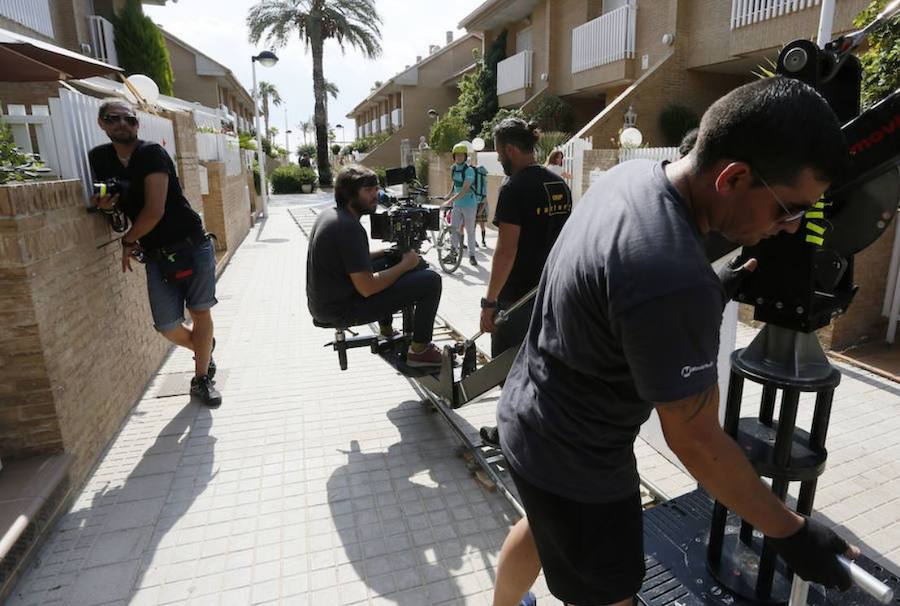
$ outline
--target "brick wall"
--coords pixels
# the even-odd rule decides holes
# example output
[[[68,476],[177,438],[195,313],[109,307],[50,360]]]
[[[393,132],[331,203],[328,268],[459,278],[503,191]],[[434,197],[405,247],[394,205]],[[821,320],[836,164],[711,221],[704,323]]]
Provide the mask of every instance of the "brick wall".
[[[887,321],[881,314],[887,283],[887,279],[893,242],[897,232],[892,223],[877,241],[854,257],[854,283],[860,287],[847,312],[834,320],[831,347],[836,350],[841,350],[867,340],[882,340],[887,329]]]
[[[76,180],[0,187],[0,359],[0,458],[12,459],[65,450],[76,458],[71,473],[74,485],[81,482],[161,362],[169,346],[152,328],[143,267],[123,276],[120,269],[120,248],[116,243],[97,249],[113,236],[101,216],[87,214],[80,185]]]
[[[250,203],[244,192],[247,186],[247,177],[243,172],[239,175],[227,176],[225,164],[218,162],[210,162],[205,164],[208,172],[209,194],[203,196],[204,218],[206,229],[217,236],[216,247],[217,251],[235,250],[247,235],[250,227]]]
[[[196,127],[192,114],[185,112],[164,112],[163,116],[172,121],[175,138],[175,142],[177,153],[176,157],[179,179],[185,196],[196,211],[202,212],[202,198],[196,135]]]

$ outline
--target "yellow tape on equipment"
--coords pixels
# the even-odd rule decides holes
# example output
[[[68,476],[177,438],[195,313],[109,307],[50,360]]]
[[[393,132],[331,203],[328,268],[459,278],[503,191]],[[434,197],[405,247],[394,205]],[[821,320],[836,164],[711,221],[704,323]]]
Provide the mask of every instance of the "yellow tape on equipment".
[[[809,222],[807,225],[807,229],[816,233],[817,234],[822,235],[826,232],[826,228],[815,223]]]
[[[806,242],[818,245],[820,246],[824,244],[824,238],[823,238],[809,234],[806,237]]]

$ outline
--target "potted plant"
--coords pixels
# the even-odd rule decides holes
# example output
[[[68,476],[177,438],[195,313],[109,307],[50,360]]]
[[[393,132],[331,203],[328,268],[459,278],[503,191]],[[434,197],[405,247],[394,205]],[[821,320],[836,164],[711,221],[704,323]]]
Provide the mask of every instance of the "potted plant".
[[[300,168],[297,174],[300,183],[301,191],[306,194],[312,193],[318,179],[316,172],[311,168]]]

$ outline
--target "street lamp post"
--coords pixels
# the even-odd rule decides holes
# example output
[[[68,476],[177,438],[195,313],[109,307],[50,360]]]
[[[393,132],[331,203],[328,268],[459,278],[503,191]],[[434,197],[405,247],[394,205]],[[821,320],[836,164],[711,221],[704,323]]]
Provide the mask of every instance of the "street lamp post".
[[[257,61],[265,67],[272,67],[278,62],[278,58],[272,51],[264,51],[251,58],[253,87],[254,113],[258,161],[259,165],[260,179],[260,189],[262,201],[261,214],[267,218],[268,210],[267,206],[268,200],[265,166],[265,155],[262,145],[261,129],[259,111],[259,98],[255,66]]]

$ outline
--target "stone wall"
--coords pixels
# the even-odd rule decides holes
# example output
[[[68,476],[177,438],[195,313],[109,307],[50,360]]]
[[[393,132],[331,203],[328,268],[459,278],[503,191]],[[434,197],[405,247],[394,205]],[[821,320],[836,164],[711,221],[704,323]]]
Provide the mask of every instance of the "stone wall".
[[[249,231],[251,221],[250,212],[250,201],[244,190],[248,187],[246,172],[233,176],[227,176],[225,163],[210,162],[205,164],[208,172],[209,194],[203,196],[204,221],[207,230],[217,236],[216,251],[236,250]]]
[[[9,460],[64,451],[76,458],[71,473],[73,484],[78,485],[103,450],[161,362],[169,346],[152,328],[143,268],[137,264],[134,273],[123,274],[120,267],[121,249],[117,243],[99,247],[115,237],[101,216],[87,213],[80,183],[74,180],[0,187],[0,459]]]

